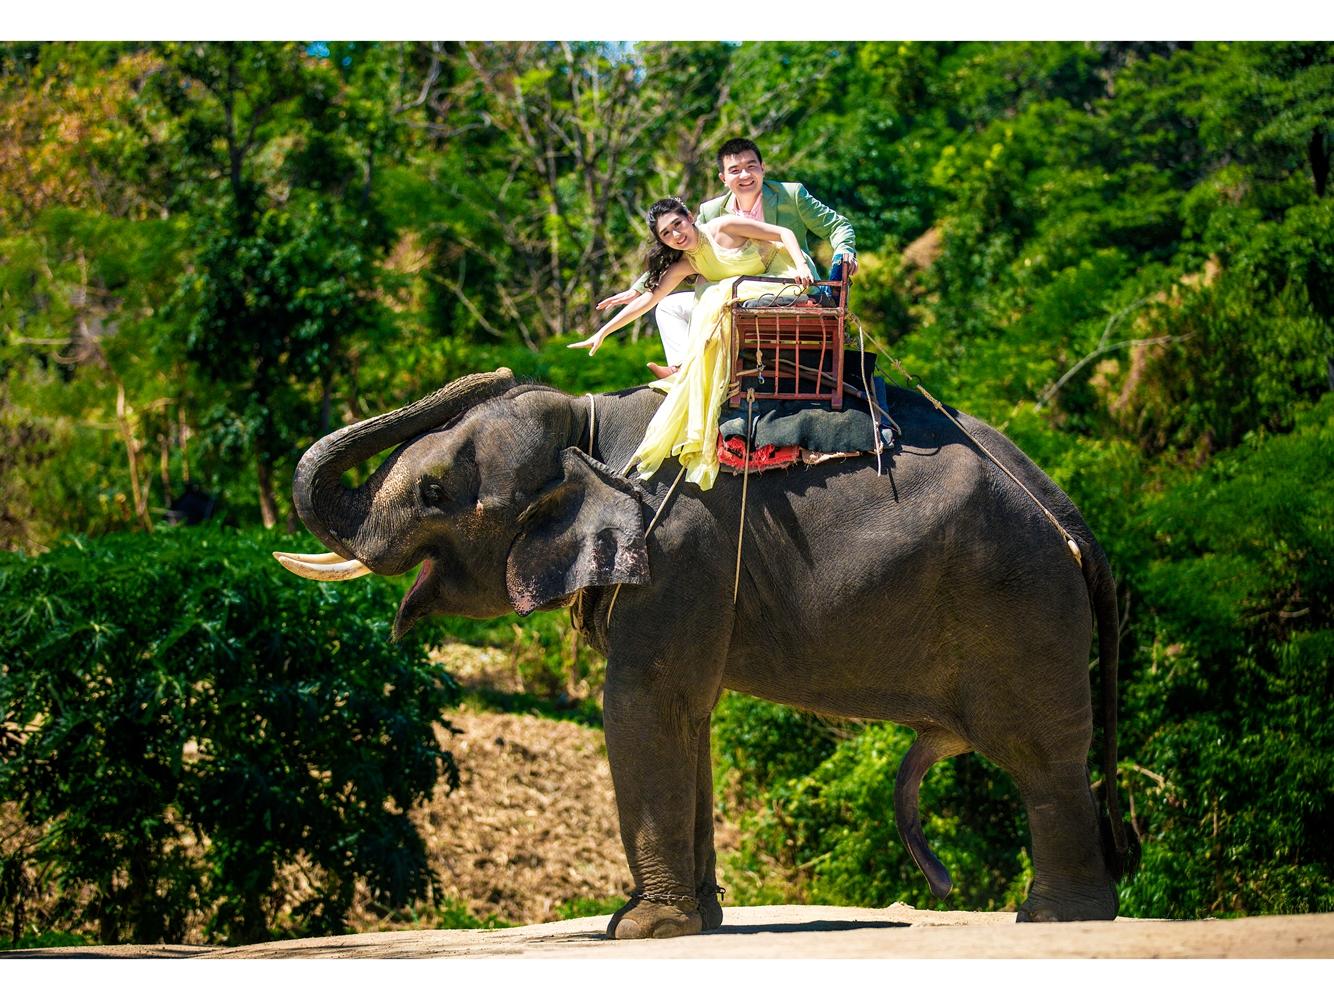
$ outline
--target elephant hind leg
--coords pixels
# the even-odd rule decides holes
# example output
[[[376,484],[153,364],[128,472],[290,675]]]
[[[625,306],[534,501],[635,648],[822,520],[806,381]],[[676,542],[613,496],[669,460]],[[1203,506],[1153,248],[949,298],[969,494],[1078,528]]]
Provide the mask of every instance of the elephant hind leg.
[[[1019,922],[1042,921],[1111,920],[1117,915],[1118,902],[1113,879],[1105,861],[1095,801],[1089,786],[1087,764],[1079,760],[1047,764],[1016,777],[1026,806],[1032,840],[1034,881],[1017,917]]]
[[[925,877],[934,895],[941,900],[952,890],[952,880],[947,869],[927,844],[920,821],[919,792],[921,781],[930,767],[941,760],[964,753],[970,749],[967,743],[955,735],[939,729],[921,731],[905,756],[897,773],[894,796],[895,821],[900,835],[910,855]]]

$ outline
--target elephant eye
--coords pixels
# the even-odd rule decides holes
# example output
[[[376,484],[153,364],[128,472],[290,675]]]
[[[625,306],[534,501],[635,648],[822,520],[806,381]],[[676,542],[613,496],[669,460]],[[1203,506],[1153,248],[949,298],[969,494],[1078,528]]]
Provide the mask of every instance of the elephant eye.
[[[438,481],[428,480],[423,482],[420,489],[422,500],[426,505],[440,507],[446,499],[447,495],[442,485]]]

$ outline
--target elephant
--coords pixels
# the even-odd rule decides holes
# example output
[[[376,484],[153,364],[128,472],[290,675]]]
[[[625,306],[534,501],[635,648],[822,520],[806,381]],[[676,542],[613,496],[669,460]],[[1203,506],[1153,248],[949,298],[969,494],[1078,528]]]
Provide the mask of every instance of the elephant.
[[[830,716],[893,721],[917,734],[897,773],[893,799],[898,832],[937,898],[950,892],[951,877],[924,839],[918,808],[919,784],[934,762],[970,751],[981,753],[1013,777],[1028,815],[1033,878],[1018,921],[1115,919],[1118,881],[1134,870],[1139,844],[1121,817],[1116,794],[1117,599],[1107,557],[1069,498],[1010,441],[983,422],[897,387],[889,393],[899,438],[883,459],[852,458],[757,476],[721,476],[708,492],[675,480],[679,467],[670,459],[646,482],[622,473],[663,395],[647,386],[577,397],[540,384],[519,384],[508,369],[464,376],[418,401],[330,433],[306,450],[295,471],[293,499],[300,518],[331,552],[318,555],[275,553],[291,571],[320,580],[421,570],[396,611],[396,637],[431,613],[482,618],[569,606],[584,639],[606,656],[604,727],[621,835],[635,891],[608,924],[609,938],[667,937],[713,930],[724,920],[715,870],[710,718],[724,688]],[[1093,721],[1089,657],[1095,626],[1102,679],[1103,771],[1101,809],[1088,780]],[[342,483],[346,470],[394,448],[359,487]],[[1068,534],[1080,558],[1035,503],[1039,498]],[[1011,470],[1006,477],[979,444]]]

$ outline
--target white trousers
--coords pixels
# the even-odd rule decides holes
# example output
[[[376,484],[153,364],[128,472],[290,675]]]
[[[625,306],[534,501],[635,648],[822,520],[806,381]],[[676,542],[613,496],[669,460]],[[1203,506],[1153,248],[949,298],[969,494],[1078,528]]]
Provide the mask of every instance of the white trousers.
[[[661,300],[655,310],[655,317],[665,352],[667,365],[678,366],[685,360],[689,340],[690,320],[696,295],[691,291],[670,293]]]

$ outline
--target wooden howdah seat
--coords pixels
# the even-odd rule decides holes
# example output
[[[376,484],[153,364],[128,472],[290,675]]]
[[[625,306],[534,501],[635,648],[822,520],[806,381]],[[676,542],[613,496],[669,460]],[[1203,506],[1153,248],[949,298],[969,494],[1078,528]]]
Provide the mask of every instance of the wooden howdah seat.
[[[817,301],[815,294],[800,295],[800,289],[790,279],[760,276],[736,278],[732,286],[733,304],[730,308],[732,343],[728,406],[741,407],[751,389],[755,400],[821,401],[836,411],[843,409],[844,345],[850,279],[816,282],[809,291],[824,287],[831,291],[832,302]],[[737,302],[737,294],[744,284],[758,282],[773,283],[776,292],[748,302]]]

